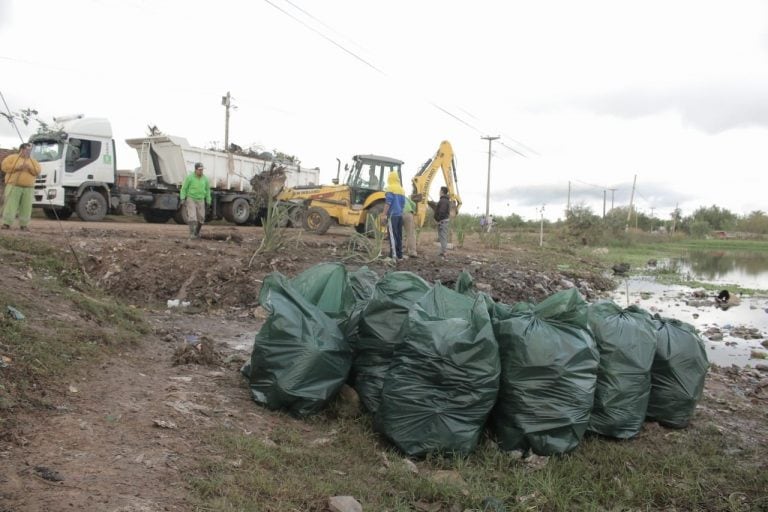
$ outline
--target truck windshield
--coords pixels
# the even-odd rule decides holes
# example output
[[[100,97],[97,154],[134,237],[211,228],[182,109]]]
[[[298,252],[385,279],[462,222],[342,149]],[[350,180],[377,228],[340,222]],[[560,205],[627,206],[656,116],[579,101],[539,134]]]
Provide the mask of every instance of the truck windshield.
[[[36,141],[33,145],[31,156],[39,162],[55,161],[61,158],[64,143],[51,141]]]

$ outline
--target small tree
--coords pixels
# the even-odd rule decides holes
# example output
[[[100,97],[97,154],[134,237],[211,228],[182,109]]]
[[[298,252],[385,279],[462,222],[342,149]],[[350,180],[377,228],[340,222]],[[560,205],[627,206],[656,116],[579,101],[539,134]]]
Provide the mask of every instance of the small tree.
[[[582,244],[587,245],[593,243],[600,238],[601,219],[595,215],[590,207],[583,204],[580,204],[573,207],[568,211],[566,219],[566,230],[568,237],[577,240]]]

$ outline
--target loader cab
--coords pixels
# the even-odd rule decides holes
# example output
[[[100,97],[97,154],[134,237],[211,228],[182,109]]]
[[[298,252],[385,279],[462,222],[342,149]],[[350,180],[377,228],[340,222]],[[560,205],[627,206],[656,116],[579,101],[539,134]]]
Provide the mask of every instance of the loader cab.
[[[371,194],[385,190],[388,174],[393,171],[397,172],[402,185],[402,178],[401,169],[403,162],[399,160],[387,157],[374,155],[355,155],[347,178],[347,186],[350,188],[351,200],[352,205],[362,205]]]

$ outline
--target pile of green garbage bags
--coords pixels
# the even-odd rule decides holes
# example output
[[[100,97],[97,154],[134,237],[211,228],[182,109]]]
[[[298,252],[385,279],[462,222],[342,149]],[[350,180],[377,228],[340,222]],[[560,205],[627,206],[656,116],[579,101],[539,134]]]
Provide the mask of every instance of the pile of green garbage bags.
[[[636,437],[647,418],[673,428],[686,428],[702,395],[708,363],[704,344],[691,325],[654,315],[634,306],[623,309],[608,300],[589,305],[574,288],[559,292],[536,304],[522,302],[511,305],[494,302],[488,295],[474,292],[470,274],[458,275],[455,290],[438,283],[430,284],[412,272],[392,271],[380,277],[365,266],[353,272],[340,263],[323,263],[290,279],[274,272],[264,280],[258,300],[269,316],[256,336],[250,362],[243,367],[253,400],[269,409],[286,411],[299,418],[323,411],[346,383],[355,389],[365,410],[373,416],[373,428],[408,456],[422,456],[432,453],[468,454],[474,450],[487,429],[502,449],[530,451],[539,455],[564,454],[576,448],[587,432],[620,439]]]

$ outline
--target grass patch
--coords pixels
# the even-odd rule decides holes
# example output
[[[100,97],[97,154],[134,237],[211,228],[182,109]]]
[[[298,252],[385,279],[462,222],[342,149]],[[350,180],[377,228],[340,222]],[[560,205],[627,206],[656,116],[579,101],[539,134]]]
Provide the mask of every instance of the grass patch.
[[[199,511],[323,511],[330,495],[352,495],[363,504],[364,510],[414,511],[482,510],[489,497],[502,502],[508,511],[635,510],[663,509],[728,511],[759,510],[768,505],[764,489],[768,488],[768,473],[758,470],[764,456],[755,452],[742,453],[736,463],[728,451],[737,440],[730,440],[713,427],[695,425],[683,431],[671,431],[653,425],[632,441],[620,442],[589,436],[573,454],[551,458],[542,469],[535,470],[510,454],[499,451],[494,443],[487,439],[472,456],[458,458],[434,457],[418,462],[419,474],[410,473],[401,456],[384,445],[372,431],[368,418],[342,421],[324,418],[305,423],[288,419],[266,438],[219,430],[211,439],[218,456],[208,459],[189,480],[199,499]],[[447,481],[434,479],[437,470],[448,470],[460,478]]]
[[[151,331],[140,311],[104,295],[102,291],[87,284],[85,277],[78,269],[72,258],[68,260],[62,251],[45,244],[21,238],[0,238],[0,256],[5,264],[5,271],[0,280],[0,354],[9,361],[0,371],[0,412],[24,405],[44,405],[42,398],[83,365],[97,361],[102,357],[128,344],[134,344]],[[24,314],[25,320],[15,320],[6,314],[6,306],[12,306]]]

